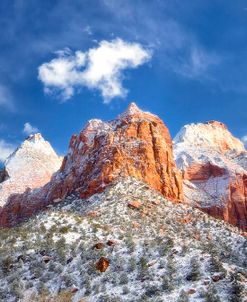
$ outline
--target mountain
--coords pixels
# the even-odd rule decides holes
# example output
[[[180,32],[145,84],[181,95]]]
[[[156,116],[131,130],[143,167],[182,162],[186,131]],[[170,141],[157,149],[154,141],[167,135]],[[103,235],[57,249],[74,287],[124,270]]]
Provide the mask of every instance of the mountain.
[[[218,122],[186,125],[174,139],[174,148],[168,129],[156,115],[140,110],[133,102],[125,112],[112,121],[91,120],[79,134],[71,137],[67,154],[60,165],[60,160],[47,142],[38,135],[28,138],[18,150],[7,160],[5,168],[0,174],[1,186],[12,180],[13,192],[9,191],[0,210],[0,302],[5,302],[158,302],[246,302],[247,291],[246,250],[247,245],[245,229],[246,217],[246,176],[247,158],[245,149],[241,142],[232,136],[225,126]],[[19,193],[15,187],[22,187]]]
[[[0,213],[0,224],[3,226],[13,225],[50,204],[58,201],[74,191],[78,192],[81,198],[88,197],[96,193],[102,192],[107,186],[119,177],[124,177],[131,176],[143,181],[160,192],[166,197],[175,201],[182,201],[182,181],[181,174],[176,167],[173,156],[172,145],[172,141],[168,129],[158,117],[152,114],[141,111],[133,102],[124,113],[118,116],[115,120],[108,122],[104,122],[100,120],[93,120],[89,121],[85,128],[77,135],[73,135],[70,141],[68,153],[65,157],[59,171],[54,175],[49,183],[38,190],[25,192],[24,194],[17,194],[10,197],[7,204]]]
[[[114,181],[121,177],[133,177],[144,182],[167,198],[176,202],[184,202],[200,209],[213,216],[224,220],[247,231],[247,153],[241,141],[234,137],[224,124],[215,121],[184,126],[175,138],[173,147],[168,129],[158,117],[150,113],[141,110],[132,102],[125,112],[120,115],[114,120],[107,122],[95,119],[88,122],[83,130],[77,135],[72,135],[67,153],[59,170],[60,160],[47,142],[37,135],[28,139],[7,161],[5,170],[0,174],[0,178],[5,179],[7,174],[13,175],[2,183],[3,190],[1,196],[3,206],[0,212],[0,226],[12,226],[51,204],[55,204],[73,192],[78,193],[81,198],[87,198],[94,194],[102,192]],[[27,187],[31,188],[25,191]]]
[[[26,190],[33,189],[43,186],[50,181],[52,174],[60,168],[62,159],[58,157],[48,142],[44,140],[41,134],[37,133],[29,136],[13,154],[8,157],[4,164],[4,169],[0,173],[0,207],[3,207],[6,203],[8,198],[11,194],[22,193]]]
[[[183,127],[174,139],[174,154],[178,168],[183,172],[183,186],[184,198],[186,202],[195,206],[207,213],[211,215],[222,219],[247,231],[247,153],[242,142],[233,136],[224,124],[215,121],[211,121],[204,124],[200,123],[187,125]]]
[[[246,264],[246,238],[240,234],[238,229],[223,221],[215,219],[186,204],[171,202],[156,190],[150,188],[147,184],[130,177],[123,177],[114,181],[101,193],[97,193],[86,199],[81,199],[79,194],[71,194],[54,206],[48,208],[17,227],[0,231],[0,301],[6,302],[23,301],[82,302],[183,302],[187,301],[202,302],[245,302],[247,281]]]

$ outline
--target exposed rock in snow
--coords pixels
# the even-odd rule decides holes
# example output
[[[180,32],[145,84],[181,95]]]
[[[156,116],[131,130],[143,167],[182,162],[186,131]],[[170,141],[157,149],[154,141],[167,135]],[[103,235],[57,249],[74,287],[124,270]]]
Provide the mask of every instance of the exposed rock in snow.
[[[192,203],[211,215],[222,218],[225,220],[246,230],[247,226],[247,153],[241,141],[236,138],[230,133],[225,125],[219,122],[213,121],[205,124],[193,124],[184,126],[174,139],[174,153],[177,165],[183,173],[184,181],[184,193],[185,199],[188,203]]]
[[[51,178],[52,174],[60,168],[62,159],[58,157],[48,142],[44,140],[40,133],[32,135],[30,135],[13,154],[8,157],[5,163],[5,167],[0,176],[0,206],[4,206],[9,196],[15,193],[23,193],[28,188],[32,189],[40,187],[46,184]]]

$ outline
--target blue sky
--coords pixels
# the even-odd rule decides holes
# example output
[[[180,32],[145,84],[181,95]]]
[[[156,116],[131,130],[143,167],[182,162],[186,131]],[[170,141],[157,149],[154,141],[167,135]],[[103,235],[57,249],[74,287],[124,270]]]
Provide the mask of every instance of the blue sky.
[[[169,128],[173,137],[183,125],[192,122],[203,122],[214,119],[224,122],[237,137],[242,138],[247,135],[247,5],[246,1],[204,0],[179,1],[175,0],[115,0],[69,0],[50,1],[24,0],[1,0],[0,8],[0,160],[26,137],[28,133],[39,130],[61,155],[65,153],[72,133],[78,133],[83,127],[88,119],[97,118],[105,120],[111,119],[126,109],[129,102],[135,101],[141,108],[159,115]]]

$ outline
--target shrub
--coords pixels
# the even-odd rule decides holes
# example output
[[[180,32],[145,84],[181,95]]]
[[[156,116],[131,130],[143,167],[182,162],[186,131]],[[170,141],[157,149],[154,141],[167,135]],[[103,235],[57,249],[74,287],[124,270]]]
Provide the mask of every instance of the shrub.
[[[126,273],[122,273],[120,277],[119,282],[121,284],[127,284],[128,282],[128,275]]]
[[[123,295],[125,295],[129,293],[130,292],[128,287],[126,286],[124,286],[123,289]]]
[[[206,292],[204,293],[204,297],[206,301],[207,302],[221,302],[221,301],[214,286],[210,286]]]
[[[245,289],[244,285],[240,282],[238,275],[236,276],[235,277],[232,285],[230,301],[233,302],[241,302],[244,300],[242,300],[244,293],[244,289]]]
[[[68,233],[70,229],[70,226],[66,225],[68,226],[63,226],[59,229],[59,233],[64,234]]]
[[[196,258],[192,258],[190,265],[190,267],[191,267],[189,272],[186,277],[186,280],[191,281],[195,281],[199,280],[200,276],[200,269],[199,264]]]
[[[174,288],[170,280],[167,276],[164,276],[162,279],[162,288],[164,291],[171,292]]]
[[[222,263],[216,255],[212,255],[210,261],[210,271],[213,272],[220,272],[224,274],[224,276],[226,275],[226,271],[223,266]]]
[[[167,272],[170,278],[171,277],[172,279],[172,275],[176,273],[176,269],[174,260],[170,257],[168,258],[167,267]]]
[[[182,290],[179,295],[177,302],[189,302],[188,294],[183,290]]]
[[[160,288],[158,286],[154,285],[147,284],[149,285],[146,286],[145,295],[148,297],[152,297],[157,296],[160,291]]]
[[[132,272],[135,271],[136,267],[136,259],[133,257],[131,257],[129,262],[128,271],[128,272]]]
[[[5,274],[9,272],[11,269],[13,265],[13,262],[10,256],[8,256],[2,260],[1,265],[2,270]]]

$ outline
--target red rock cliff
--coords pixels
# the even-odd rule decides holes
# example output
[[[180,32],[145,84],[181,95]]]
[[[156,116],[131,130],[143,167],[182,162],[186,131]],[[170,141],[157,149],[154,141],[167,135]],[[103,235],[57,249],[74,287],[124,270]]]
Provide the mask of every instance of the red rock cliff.
[[[168,129],[160,119],[152,114],[141,111],[133,102],[129,107],[126,112],[119,116],[116,120],[106,123],[99,120],[91,120],[81,132],[79,135],[73,135],[70,142],[68,154],[64,159],[61,169],[46,186],[35,192],[27,192],[21,195],[15,195],[11,197],[7,205],[0,214],[0,224],[6,226],[14,224],[25,217],[30,216],[34,212],[57,199],[62,198],[74,191],[78,191],[83,198],[104,190],[106,186],[119,177],[131,176],[144,181],[170,199],[177,201],[182,199],[182,182],[180,173],[176,168],[173,157],[172,146],[172,141]]]

